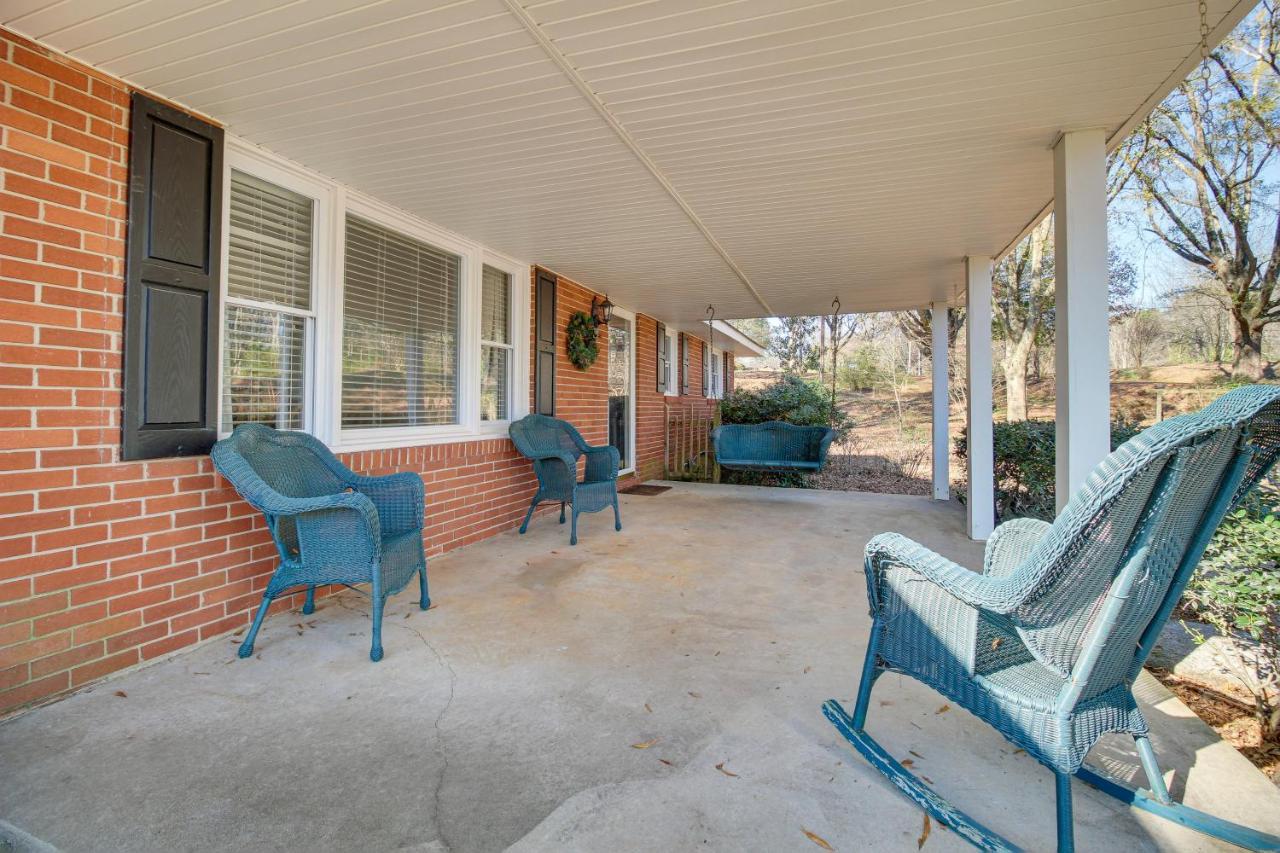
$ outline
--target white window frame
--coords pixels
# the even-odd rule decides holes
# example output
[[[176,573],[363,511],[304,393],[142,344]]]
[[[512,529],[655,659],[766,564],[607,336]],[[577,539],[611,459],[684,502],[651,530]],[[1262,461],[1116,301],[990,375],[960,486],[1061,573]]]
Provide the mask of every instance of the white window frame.
[[[223,396],[222,339],[226,304],[244,304],[278,311],[282,308],[227,296],[231,168],[313,198],[312,302],[310,312],[288,311],[308,315],[303,429],[339,452],[484,440],[506,435],[510,422],[529,413],[530,309],[529,264],[495,251],[228,134],[223,169],[222,274],[219,322],[218,423],[221,429]],[[341,423],[343,315],[346,215],[350,213],[460,257],[457,400],[457,424],[344,430]],[[509,420],[480,421],[479,403],[481,370],[480,311],[483,267],[486,263],[511,275],[512,346]]]
[[[724,394],[723,381],[724,351],[714,347],[704,341],[703,346],[704,359],[703,369],[707,377],[707,399],[723,399]]]
[[[324,248],[324,238],[329,232],[333,206],[333,192],[331,184],[288,162],[268,155],[235,139],[228,139],[223,160],[222,244],[220,248],[221,257],[217,399],[218,434],[221,438],[230,435],[223,428],[226,314],[228,305],[260,309],[304,318],[304,353],[302,430],[314,433],[317,426],[317,360],[320,318],[325,311],[327,283],[331,278],[330,258]],[[233,171],[247,174],[310,198],[313,202],[310,310],[304,310],[229,295],[229,266],[231,175]]]
[[[627,320],[630,327],[629,345],[630,377],[630,401],[628,415],[628,426],[627,457],[621,460],[619,476],[633,473],[636,469],[636,420],[638,399],[636,383],[637,369],[636,359],[637,349],[637,315],[632,311],[615,306],[611,315]],[[608,407],[608,394],[606,390],[604,417],[606,428],[609,420]],[[605,351],[609,351],[606,343]]]
[[[483,250],[478,270],[476,323],[478,344],[473,352],[476,362],[476,389],[477,395],[476,416],[479,431],[490,436],[507,434],[510,424],[528,413],[529,395],[529,364],[528,343],[530,335],[530,297],[529,268],[515,260],[490,250]],[[509,314],[511,343],[507,345],[482,340],[480,333],[480,290],[484,265],[505,272],[510,279]],[[509,377],[507,409],[508,418],[488,421],[480,420],[478,398],[483,363],[482,352],[485,345],[492,346],[506,346],[510,354],[508,366]]]

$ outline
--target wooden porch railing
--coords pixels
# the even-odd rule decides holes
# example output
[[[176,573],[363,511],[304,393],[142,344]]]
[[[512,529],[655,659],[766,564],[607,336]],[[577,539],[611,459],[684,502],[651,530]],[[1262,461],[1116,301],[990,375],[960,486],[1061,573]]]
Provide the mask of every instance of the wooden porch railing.
[[[666,403],[666,414],[664,474],[666,479],[689,481],[719,482],[719,467],[715,463],[709,432],[720,424],[719,406],[713,401],[693,403]]]

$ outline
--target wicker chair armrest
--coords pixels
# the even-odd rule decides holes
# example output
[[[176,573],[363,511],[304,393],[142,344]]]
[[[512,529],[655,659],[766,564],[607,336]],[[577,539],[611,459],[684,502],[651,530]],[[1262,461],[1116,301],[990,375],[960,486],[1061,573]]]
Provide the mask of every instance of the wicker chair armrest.
[[[373,582],[375,595],[379,592],[380,573],[376,571],[381,559],[381,540],[378,514],[371,500],[357,491],[324,498],[308,499],[316,505],[292,515],[297,531],[301,562],[313,578],[325,582]],[[331,498],[343,498],[337,502]]]
[[[816,461],[821,464],[825,462],[830,446],[838,434],[836,429],[828,428],[824,430],[818,445]]]
[[[887,533],[872,538],[865,548],[865,567],[869,594],[874,608],[878,608],[882,602],[881,585],[884,575],[898,567],[907,568],[960,601],[972,607],[1000,613],[1007,612],[1017,605],[1017,601],[1010,601],[1004,584],[967,569],[899,534]]]
[[[584,476],[586,482],[603,482],[616,479],[620,466],[620,452],[611,445],[595,447],[589,446],[584,452],[586,460],[586,465]]]
[[[1003,523],[996,528],[988,540],[985,548],[983,574],[988,577],[1006,577],[1013,573],[1027,557],[1033,548],[1052,527],[1050,523],[1039,519],[1029,518],[1018,518]]]
[[[420,476],[412,472],[400,472],[377,477],[357,476],[352,483],[353,488],[370,498],[378,512],[383,534],[390,535],[402,533],[421,528],[424,522],[425,508],[424,486]]]

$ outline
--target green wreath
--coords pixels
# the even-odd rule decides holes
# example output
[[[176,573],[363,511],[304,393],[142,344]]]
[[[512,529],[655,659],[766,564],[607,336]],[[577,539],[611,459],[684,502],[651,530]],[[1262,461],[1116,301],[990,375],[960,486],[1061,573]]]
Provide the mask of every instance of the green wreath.
[[[568,359],[577,369],[585,371],[594,363],[598,355],[598,349],[596,341],[597,332],[595,323],[587,313],[579,311],[572,315],[566,330]]]

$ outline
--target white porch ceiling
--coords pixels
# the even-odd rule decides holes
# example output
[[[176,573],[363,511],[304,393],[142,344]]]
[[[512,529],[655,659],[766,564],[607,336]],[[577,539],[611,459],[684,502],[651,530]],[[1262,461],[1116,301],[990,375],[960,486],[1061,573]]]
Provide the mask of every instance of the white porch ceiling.
[[[914,307],[961,292],[963,255],[995,255],[1052,200],[1052,142],[1062,129],[1104,126],[1113,135],[1133,126],[1198,59],[1198,14],[1195,0],[823,0],[646,0],[375,0],[4,0],[0,12],[4,26],[225,123],[231,132],[480,242],[609,292],[615,303],[670,320],[699,320],[710,302],[720,317],[822,313],[838,295],[846,312]],[[1252,2],[1210,0],[1208,21],[1219,39],[1252,7]]]

